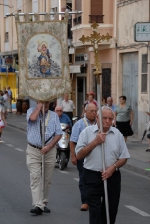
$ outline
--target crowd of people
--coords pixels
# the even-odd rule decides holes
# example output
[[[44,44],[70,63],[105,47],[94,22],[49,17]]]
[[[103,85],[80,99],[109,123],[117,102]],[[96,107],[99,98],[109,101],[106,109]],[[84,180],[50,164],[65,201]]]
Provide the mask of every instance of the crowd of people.
[[[2,142],[1,138],[2,134],[2,130],[6,125],[6,120],[8,112],[11,113],[12,113],[12,92],[10,88],[9,86],[6,91],[6,88],[4,88],[2,92],[2,90],[0,90],[0,142]]]
[[[41,124],[43,115],[42,112],[42,106],[43,102],[37,102],[36,108],[30,108],[27,112],[27,138],[28,142],[27,151],[27,163],[30,173],[30,177],[32,197],[33,207],[30,212],[37,215],[50,212],[50,210],[47,206],[48,200],[48,195],[51,176],[54,169],[55,162],[56,148],[55,144],[60,140],[62,133],[60,123],[66,123],[71,130],[70,145],[71,163],[76,165],[79,173],[79,187],[81,198],[81,205],[80,210],[85,211],[89,210],[90,224],[97,224],[101,222],[106,223],[105,199],[104,191],[103,180],[108,180],[108,198],[110,206],[109,208],[111,224],[115,223],[119,203],[120,193],[120,185],[121,181],[119,168],[124,165],[130,156],[125,143],[127,136],[134,134],[129,132],[121,133],[121,129],[117,122],[127,122],[131,117],[127,113],[131,113],[132,109],[124,103],[117,106],[113,105],[113,100],[111,96],[107,98],[106,102],[103,101],[102,112],[102,116],[103,134],[100,130],[98,112],[99,108],[93,92],[90,92],[85,102],[84,103],[81,118],[74,124],[72,123],[73,111],[75,108],[73,101],[69,99],[68,94],[64,94],[64,99],[60,105],[55,105],[54,111],[49,110],[50,103],[45,101],[45,146],[42,148]],[[42,197],[42,154],[46,155],[44,168],[45,172],[45,180],[44,184],[45,194],[43,199]],[[102,155],[101,144],[105,142],[106,170],[103,172],[102,161]],[[130,119],[127,125],[131,124]],[[124,96],[119,97],[124,99]]]

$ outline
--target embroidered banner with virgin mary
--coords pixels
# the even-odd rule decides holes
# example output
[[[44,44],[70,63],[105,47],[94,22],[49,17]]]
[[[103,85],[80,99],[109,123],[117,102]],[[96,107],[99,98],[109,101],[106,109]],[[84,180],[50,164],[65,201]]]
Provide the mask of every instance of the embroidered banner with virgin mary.
[[[60,96],[65,92],[71,92],[68,52],[67,28],[68,26],[68,14],[66,13],[63,20],[58,20],[58,14],[56,14],[54,20],[50,20],[50,14],[46,13],[44,17],[44,20],[40,21],[40,17],[38,14],[34,14],[34,18],[33,21],[30,21],[29,14],[25,14],[24,21],[20,20],[19,14],[16,14],[15,16],[17,31],[19,63],[19,95],[23,97],[28,96],[36,100],[46,101],[51,100]]]

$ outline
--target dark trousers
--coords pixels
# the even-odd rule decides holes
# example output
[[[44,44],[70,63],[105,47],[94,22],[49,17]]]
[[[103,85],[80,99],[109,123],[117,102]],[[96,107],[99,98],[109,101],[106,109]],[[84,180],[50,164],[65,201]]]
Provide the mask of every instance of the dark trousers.
[[[107,224],[105,206],[104,186],[103,181],[101,177],[101,173],[99,172],[84,169],[84,176],[83,174],[84,185],[87,192],[87,200],[89,207],[89,212],[90,224]],[[121,178],[120,171],[115,171],[111,177],[107,180],[108,198],[109,204],[109,208],[110,224],[115,224],[116,217],[118,209],[121,187]]]
[[[79,186],[81,197],[82,204],[87,204],[87,198],[86,191],[84,186],[83,177],[83,172],[84,170],[83,165],[84,159],[80,160],[77,160],[77,167],[79,174]]]

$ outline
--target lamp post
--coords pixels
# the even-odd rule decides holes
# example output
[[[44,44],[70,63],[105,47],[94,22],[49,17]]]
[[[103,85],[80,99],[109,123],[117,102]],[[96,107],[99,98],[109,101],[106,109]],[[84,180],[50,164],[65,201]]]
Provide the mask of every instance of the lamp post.
[[[100,129],[101,132],[103,132],[102,119],[101,103],[101,99],[100,82],[100,75],[102,74],[101,67],[100,58],[99,60],[98,44],[102,41],[100,40],[105,40],[109,41],[112,37],[107,33],[104,37],[104,35],[100,36],[100,33],[97,32],[97,29],[99,25],[95,22],[90,26],[93,28],[93,33],[89,36],[85,37],[83,34],[82,36],[79,40],[84,44],[86,42],[91,42],[92,46],[93,44],[94,53],[94,57],[95,61],[94,62],[95,70],[94,75],[96,75],[97,83],[97,96],[99,108]],[[104,180],[104,184],[105,202],[106,210],[107,224],[110,224],[109,209],[108,197],[107,186],[107,180]],[[104,149],[104,145],[102,142],[102,155],[103,167],[103,171],[105,171],[105,156]]]

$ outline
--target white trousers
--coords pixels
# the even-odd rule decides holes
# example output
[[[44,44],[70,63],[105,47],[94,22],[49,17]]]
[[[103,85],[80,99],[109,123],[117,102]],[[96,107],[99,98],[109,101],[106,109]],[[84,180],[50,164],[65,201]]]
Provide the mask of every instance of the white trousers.
[[[32,196],[32,203],[33,207],[37,206],[43,210],[45,205],[48,203],[48,199],[49,189],[51,182],[50,180],[54,169],[56,158],[56,147],[54,146],[49,152],[45,154],[44,159],[44,175],[45,173],[44,182],[44,197],[43,199],[42,190],[42,155],[40,150],[30,146],[29,144],[27,147],[26,154],[27,152],[27,166],[30,172],[30,184]]]

